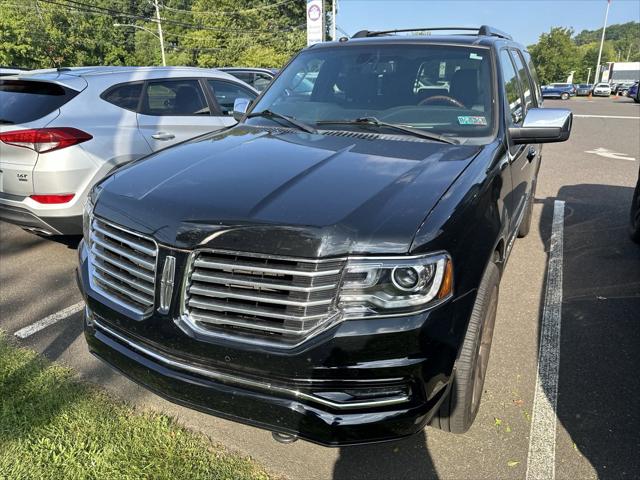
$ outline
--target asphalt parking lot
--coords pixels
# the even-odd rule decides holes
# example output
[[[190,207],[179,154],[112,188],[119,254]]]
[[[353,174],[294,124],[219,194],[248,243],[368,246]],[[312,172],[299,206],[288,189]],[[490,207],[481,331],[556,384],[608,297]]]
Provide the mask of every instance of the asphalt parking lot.
[[[287,446],[274,442],[268,432],[211,417],[175,406],[141,389],[90,356],[82,337],[81,298],[75,284],[76,240],[44,239],[0,222],[0,328],[12,334],[19,333],[19,342],[77,370],[81,378],[101,385],[119,397],[144,408],[160,409],[231,449],[251,456],[273,473],[293,479],[410,479],[475,479],[520,478],[533,478],[638,478],[640,474],[640,410],[636,407],[640,386],[640,246],[632,243],[627,236],[628,211],[640,164],[640,106],[627,97],[547,101],[545,107],[570,107],[576,116],[570,142],[545,146],[537,190],[531,234],[515,243],[501,286],[499,310],[485,391],[477,421],[466,435],[455,436],[431,429],[409,439],[377,445],[331,449],[300,441]],[[559,318],[542,348],[550,356],[551,380],[548,371],[538,375],[539,332],[551,310],[550,297],[558,299]],[[559,266],[548,293],[546,283],[550,255]]]

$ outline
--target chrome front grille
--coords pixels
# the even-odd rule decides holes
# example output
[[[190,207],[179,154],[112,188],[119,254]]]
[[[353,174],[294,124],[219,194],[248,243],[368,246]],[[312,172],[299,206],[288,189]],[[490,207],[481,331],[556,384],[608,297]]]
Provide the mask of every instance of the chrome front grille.
[[[187,270],[187,278],[183,301],[184,320],[201,333],[251,336],[283,343],[294,343],[318,328],[336,315],[336,296],[345,260],[339,259],[316,261],[296,258],[224,251],[202,251],[194,252]]]
[[[157,245],[152,239],[98,219],[94,218],[91,224],[90,238],[91,244],[91,279],[92,287],[110,299],[139,315],[147,315],[154,309],[156,262],[158,249]]]

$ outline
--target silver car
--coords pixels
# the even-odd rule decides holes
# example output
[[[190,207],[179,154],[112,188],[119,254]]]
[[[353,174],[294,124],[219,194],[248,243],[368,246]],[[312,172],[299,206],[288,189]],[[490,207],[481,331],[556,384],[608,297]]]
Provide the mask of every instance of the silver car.
[[[0,219],[39,233],[51,235],[81,234],[82,230],[82,213],[87,193],[96,182],[120,166],[158,150],[199,135],[234,125],[233,104],[237,97],[253,99],[259,94],[256,90],[228,74],[216,70],[181,67],[82,67],[33,71],[0,79]]]
[[[611,87],[608,83],[602,82],[597,84],[596,84],[594,88],[593,89],[593,96],[601,96],[608,97],[611,95],[612,91]]]

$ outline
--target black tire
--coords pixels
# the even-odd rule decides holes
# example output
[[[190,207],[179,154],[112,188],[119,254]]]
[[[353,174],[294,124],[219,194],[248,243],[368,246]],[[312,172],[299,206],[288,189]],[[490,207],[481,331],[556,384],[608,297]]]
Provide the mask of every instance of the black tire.
[[[570,97],[571,96],[567,93],[562,93],[561,95],[561,99],[564,100],[568,100]]]
[[[635,103],[640,103],[640,98],[639,96],[635,96],[637,97],[633,97],[635,98],[633,99]]]
[[[631,239],[636,243],[640,243],[640,180],[635,189],[631,207],[630,216],[630,224],[629,231]]]
[[[628,90],[624,89],[626,90],[622,90],[621,95],[622,96],[626,97],[628,93]]]
[[[499,291],[500,273],[496,264],[492,261],[487,267],[480,285],[465,337],[454,370],[451,388],[431,422],[431,426],[452,433],[465,433],[471,426],[475,419],[479,408],[488,362],[496,315]]]

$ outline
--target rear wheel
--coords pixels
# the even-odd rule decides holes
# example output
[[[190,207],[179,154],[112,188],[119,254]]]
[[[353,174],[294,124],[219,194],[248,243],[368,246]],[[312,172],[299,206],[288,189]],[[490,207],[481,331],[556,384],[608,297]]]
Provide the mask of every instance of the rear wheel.
[[[454,433],[464,433],[470,428],[474,421],[478,411],[483,390],[494,329],[498,301],[500,274],[497,265],[492,261],[488,266],[483,276],[460,353],[455,366],[451,388],[448,395],[443,401],[438,411],[431,422],[431,426],[446,431]]]
[[[570,97],[571,96],[567,93],[562,93],[561,95],[561,99],[564,100],[568,100]]]

